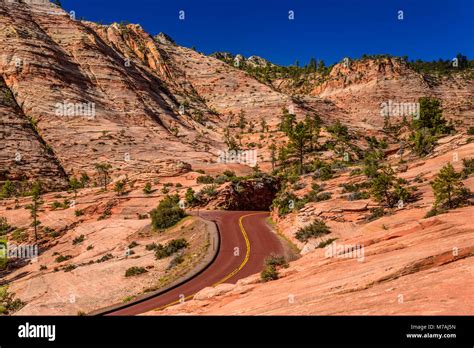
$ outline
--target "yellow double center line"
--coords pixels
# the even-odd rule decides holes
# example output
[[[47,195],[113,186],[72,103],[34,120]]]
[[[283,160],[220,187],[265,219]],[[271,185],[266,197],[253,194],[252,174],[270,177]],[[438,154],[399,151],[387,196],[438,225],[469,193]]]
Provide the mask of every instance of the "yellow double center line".
[[[250,252],[251,248],[249,239],[244,227],[243,226],[243,219],[250,216],[258,215],[264,213],[254,213],[250,214],[244,215],[239,218],[239,226],[242,234],[245,240],[246,246],[246,254],[244,259],[240,265],[230,273],[220,280],[212,285],[210,286],[214,287],[223,283],[241,271],[248,261],[250,256]],[[197,292],[174,301],[168,304],[158,308],[154,311],[159,311],[168,307],[176,304],[181,303],[194,297]]]

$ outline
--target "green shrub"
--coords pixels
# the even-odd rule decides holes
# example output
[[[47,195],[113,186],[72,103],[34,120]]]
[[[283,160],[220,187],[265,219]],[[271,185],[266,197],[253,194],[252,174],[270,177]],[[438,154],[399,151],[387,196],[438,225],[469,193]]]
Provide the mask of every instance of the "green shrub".
[[[100,263],[105,262],[113,258],[113,255],[109,253],[110,254],[107,254],[103,256],[99,259],[95,262],[97,263]]]
[[[163,229],[171,227],[177,223],[187,215],[184,210],[179,207],[179,196],[177,195],[170,196],[168,195],[160,202],[157,208],[152,210],[151,213],[152,225],[154,229]]]
[[[19,299],[14,299],[14,294],[8,292],[8,286],[0,286],[0,315],[10,315],[16,312],[22,308],[25,304],[24,302]]]
[[[291,212],[295,207],[298,200],[298,198],[292,193],[285,191],[281,193],[274,199],[272,203],[272,207],[278,209],[278,213],[281,217]]]
[[[316,248],[323,248],[333,243],[337,238],[330,238],[328,239],[323,241],[318,244]]]
[[[317,220],[311,223],[311,224],[299,229],[295,234],[295,238],[302,242],[306,242],[311,238],[315,238],[323,236],[328,234],[331,233],[331,232],[328,226],[321,220]]]
[[[268,265],[262,270],[261,275],[261,279],[265,282],[271,281],[273,280],[277,280],[279,277],[278,271],[277,271],[276,267],[272,265]]]
[[[72,257],[71,255],[64,255],[66,256],[61,255],[59,256],[55,259],[55,262],[59,263],[64,262],[73,258]]]
[[[135,266],[126,270],[125,274],[125,278],[126,277],[136,276],[141,274],[149,272],[144,268],[142,267],[135,267]]]
[[[145,248],[147,251],[151,251],[156,249],[157,248],[157,244],[153,242],[154,243],[148,244],[146,245]]]
[[[145,186],[143,190],[144,193],[147,194],[151,194],[152,190],[152,186],[150,182],[147,182],[145,185]]]
[[[84,211],[79,209],[77,210],[75,210],[75,216],[77,217],[82,216],[84,215]]]
[[[473,126],[469,127],[469,128],[467,132],[468,135],[474,135],[474,126]]]
[[[474,158],[466,158],[464,159],[463,160],[463,164],[462,177],[465,178],[469,177],[470,175],[474,173]]]
[[[129,249],[132,249],[139,245],[136,241],[132,241],[128,246]]]
[[[230,170],[225,170],[227,171],[224,171],[223,175],[224,175],[229,178],[232,178],[236,176],[234,172]]]
[[[69,264],[71,265],[68,265],[63,268],[64,272],[69,272],[77,268],[77,266],[73,264]]]
[[[4,217],[0,217],[0,236],[6,235],[7,233],[11,232],[12,228],[8,223],[6,218]]]
[[[72,244],[75,245],[83,242],[85,238],[85,236],[83,235],[81,235],[77,237],[73,239],[73,240]]]
[[[195,196],[195,192],[192,188],[188,188],[186,191],[185,196],[185,202],[190,206],[192,206],[197,203],[197,200]]]
[[[169,270],[184,262],[184,258],[183,255],[179,254],[174,256],[167,268],[167,270]]]
[[[441,210],[436,208],[437,207],[434,207],[428,211],[425,215],[425,216],[423,217],[428,218],[438,215],[442,212]]]
[[[214,181],[215,184],[221,185],[227,182],[229,179],[228,177],[224,175],[219,175],[221,176],[217,176]]]
[[[2,187],[2,188],[0,192],[0,198],[8,198],[13,197],[16,193],[16,189],[14,185],[10,180],[6,180]]]
[[[212,184],[214,183],[214,179],[213,177],[209,175],[204,175],[206,176],[201,176],[197,177],[196,182],[199,184]]]
[[[170,256],[182,249],[187,248],[190,244],[183,238],[179,239],[176,239],[172,240],[165,245],[159,244],[156,246],[155,251],[155,255],[156,259],[162,259]]]
[[[215,197],[213,196],[217,195],[217,187],[214,183],[213,185],[208,185],[206,186],[199,192],[200,196],[205,195],[211,198],[211,197]]]
[[[271,255],[265,259],[264,264],[267,266],[272,266],[276,267],[278,266],[286,268],[289,266],[288,263],[283,255],[275,255],[273,254]]]

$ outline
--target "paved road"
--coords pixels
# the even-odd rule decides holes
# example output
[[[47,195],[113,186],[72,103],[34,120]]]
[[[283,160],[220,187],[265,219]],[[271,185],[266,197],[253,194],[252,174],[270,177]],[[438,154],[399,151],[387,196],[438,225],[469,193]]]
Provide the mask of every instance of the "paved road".
[[[235,283],[240,279],[262,271],[264,259],[272,253],[283,255],[283,248],[277,236],[266,225],[265,220],[269,214],[264,212],[257,213],[253,212],[220,212],[201,212],[200,216],[209,220],[213,220],[218,224],[221,240],[219,251],[215,260],[206,270],[182,285],[156,297],[144,301],[115,311],[106,315],[135,315],[156,309],[164,308],[181,301],[191,299],[197,292],[206,287],[213,286],[224,283]],[[235,255],[236,247],[239,251],[237,256]]]

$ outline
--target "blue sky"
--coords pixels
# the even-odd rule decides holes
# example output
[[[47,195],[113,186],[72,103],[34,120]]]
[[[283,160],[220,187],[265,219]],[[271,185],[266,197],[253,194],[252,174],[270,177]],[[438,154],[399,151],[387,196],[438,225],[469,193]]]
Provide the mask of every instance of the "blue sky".
[[[346,57],[358,58],[363,54],[379,54],[408,55],[410,59],[434,60],[439,58],[450,59],[460,52],[474,59],[474,0],[468,0],[294,0],[62,0],[63,7],[68,10],[74,10],[78,18],[83,17],[88,20],[106,23],[125,21],[139,23],[152,35],[163,32],[171,36],[178,44],[189,47],[195,46],[198,50],[208,54],[217,51],[227,51],[246,55],[258,55],[282,65],[289,65],[298,60],[302,66],[312,57],[325,60],[329,65]],[[185,11],[185,21],[178,19],[179,10]],[[288,20],[289,10],[294,11],[295,20]],[[398,10],[403,10],[404,20],[398,20]]]

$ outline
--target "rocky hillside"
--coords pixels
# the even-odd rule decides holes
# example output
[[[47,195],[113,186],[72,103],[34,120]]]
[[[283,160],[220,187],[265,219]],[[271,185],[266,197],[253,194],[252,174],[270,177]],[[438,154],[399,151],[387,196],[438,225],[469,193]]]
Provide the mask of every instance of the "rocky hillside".
[[[178,113],[180,102],[160,78],[166,71],[166,65],[161,64],[160,76],[156,65],[154,72],[141,65],[140,60],[132,56],[129,62],[112,43],[101,38],[99,30],[94,31],[91,25],[74,20],[61,9],[53,5],[1,4],[0,5],[1,28],[0,41],[0,72],[24,114],[34,122],[44,142],[51,147],[68,174],[93,171],[94,163],[106,161],[112,164],[115,171],[152,171],[157,159],[174,158],[177,151],[189,160],[209,157],[204,148],[206,143],[217,144],[202,136],[189,118]],[[117,41],[117,46],[123,42],[115,25],[109,29],[110,36]],[[157,64],[161,63],[157,54]]]
[[[66,176],[63,169],[52,151],[43,143],[41,138],[22,111],[16,103],[10,91],[6,86],[3,80],[0,77],[0,137],[1,141],[0,146],[0,167],[2,170],[0,174],[0,181],[4,181],[8,179],[19,182],[27,181],[33,179],[42,179],[50,188],[57,187],[65,187],[66,183]],[[26,187],[21,188],[26,190]]]
[[[362,128],[380,128],[384,121],[380,114],[382,103],[391,101],[397,103],[409,103],[417,102],[419,97],[426,96],[435,97],[442,100],[445,113],[448,119],[455,121],[459,126],[468,127],[474,125],[474,90],[473,69],[469,69],[444,75],[435,76],[416,72],[402,58],[390,57],[382,58],[366,58],[359,60],[342,62],[335,65],[327,75],[315,74],[310,74],[299,79],[277,79],[272,83],[276,88],[286,93],[317,96],[324,99],[332,101],[351,118],[345,122],[350,122],[352,126],[358,126]]]

